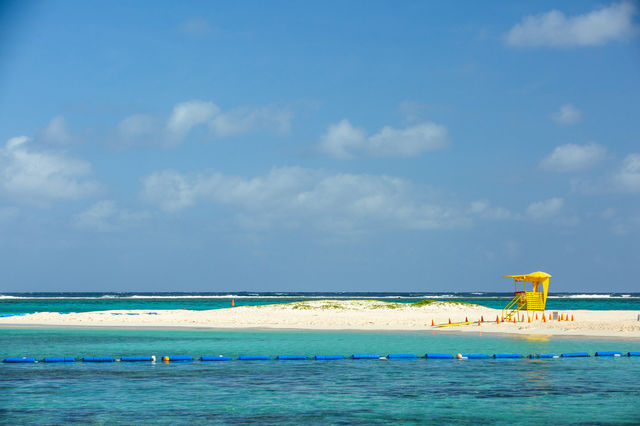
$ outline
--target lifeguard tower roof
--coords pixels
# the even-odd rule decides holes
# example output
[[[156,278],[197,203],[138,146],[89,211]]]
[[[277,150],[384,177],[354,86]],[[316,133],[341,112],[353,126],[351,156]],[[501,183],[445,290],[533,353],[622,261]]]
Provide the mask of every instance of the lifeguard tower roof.
[[[537,271],[529,274],[517,275],[509,275],[504,277],[512,278],[517,281],[534,282],[539,281],[543,281],[546,279],[551,277],[551,275],[547,273],[541,271]]]

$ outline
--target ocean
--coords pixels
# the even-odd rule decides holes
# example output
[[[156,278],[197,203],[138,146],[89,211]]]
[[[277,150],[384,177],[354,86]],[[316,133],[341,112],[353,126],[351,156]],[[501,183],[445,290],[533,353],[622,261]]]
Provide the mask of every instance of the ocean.
[[[273,292],[255,293],[251,292],[223,293],[150,293],[139,292],[135,293],[0,293],[0,314],[46,312],[82,312],[104,310],[151,310],[174,309],[202,310],[228,308],[233,298],[236,306],[273,304],[318,299],[372,299],[404,303],[412,303],[423,299],[452,300],[477,304],[501,310],[513,297],[513,293],[486,293],[480,292],[458,293],[365,293],[329,292],[325,293]],[[573,293],[552,293],[548,295],[547,310],[573,310],[577,309],[598,310],[640,310],[640,293],[603,293],[595,294]]]
[[[347,331],[76,328],[40,328],[0,327],[0,358],[19,357],[73,356],[76,363],[0,364],[0,424],[175,424],[238,423],[283,424],[323,423],[336,424],[424,423],[497,424],[567,424],[640,423],[640,357],[593,357],[595,351],[640,351],[639,339],[506,335],[475,333]],[[361,298],[412,302],[424,298],[456,299],[501,308],[510,297],[505,294],[369,294],[301,293],[179,294],[3,294],[0,312],[79,311],[114,309],[213,309],[227,307],[233,297],[237,305],[276,303],[314,298]],[[585,358],[451,360],[353,360],[348,357],[360,353],[372,354],[479,353],[560,353],[585,351],[593,356]],[[549,309],[639,309],[639,294],[575,295],[553,295]],[[341,354],[347,359],[332,361],[238,361],[240,355],[304,355],[310,358],[319,354]],[[157,363],[88,363],[79,361],[83,356],[135,356],[156,355]],[[163,363],[159,360],[164,356],[185,355],[194,357],[194,362]],[[228,362],[199,362],[200,356],[231,356]]]

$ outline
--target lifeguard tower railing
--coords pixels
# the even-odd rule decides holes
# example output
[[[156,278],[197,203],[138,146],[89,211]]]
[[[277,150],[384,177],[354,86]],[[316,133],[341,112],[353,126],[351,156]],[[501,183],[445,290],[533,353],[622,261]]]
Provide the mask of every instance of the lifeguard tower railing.
[[[545,310],[550,274],[539,271],[530,274],[506,276],[514,279],[515,292],[515,296],[503,310],[502,313],[504,320],[509,320],[520,311],[543,311]],[[527,283],[531,283],[531,292],[527,288]],[[522,290],[518,289],[518,283],[522,283]]]

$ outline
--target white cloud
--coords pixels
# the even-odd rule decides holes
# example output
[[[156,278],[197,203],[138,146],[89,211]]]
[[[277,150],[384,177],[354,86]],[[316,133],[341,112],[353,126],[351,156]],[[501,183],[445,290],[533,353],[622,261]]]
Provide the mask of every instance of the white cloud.
[[[519,218],[519,215],[513,213],[507,209],[500,207],[492,206],[488,201],[484,200],[478,200],[471,203],[469,211],[472,215],[487,219],[496,220],[506,220],[515,219]]]
[[[585,145],[567,144],[556,147],[552,153],[541,161],[540,166],[547,170],[562,172],[566,172],[586,169],[596,164],[606,156],[606,149],[603,147],[594,143]]]
[[[562,48],[602,45],[611,41],[626,39],[636,34],[638,30],[634,25],[633,20],[636,10],[633,4],[625,1],[583,14],[567,18],[562,12],[555,10],[542,14],[526,17],[512,28],[505,36],[505,41],[508,45],[520,47],[527,46],[546,46]]]
[[[556,123],[564,125],[572,125],[578,123],[581,119],[581,111],[571,104],[566,104],[561,106],[560,110],[552,114],[552,118]]]
[[[55,153],[35,150],[28,147],[30,141],[28,137],[23,136],[9,139],[4,148],[0,148],[0,187],[2,191],[15,197],[45,208],[51,201],[77,199],[95,192],[98,187],[97,183],[86,179],[92,170],[90,164],[84,161],[71,158],[62,153]]]
[[[390,157],[394,156],[405,157],[417,156],[424,152],[442,149],[446,146],[447,128],[430,122],[418,124],[401,129],[396,129],[389,126],[383,127],[378,133],[368,137],[363,129],[353,127],[348,120],[344,119],[338,123],[330,125],[326,134],[321,137],[319,145],[322,151],[334,157],[342,159],[352,158],[361,155],[381,157]]]
[[[624,192],[640,192],[640,154],[636,153],[633,153],[626,156],[621,167],[613,176],[613,182],[617,190]]]
[[[532,203],[527,207],[526,211],[527,215],[533,219],[543,219],[552,217],[557,215],[562,209],[564,205],[564,199],[555,197],[557,198],[552,198],[542,201]]]
[[[199,100],[190,100],[192,101],[183,102],[176,105],[167,123],[167,129],[171,138],[175,138],[177,141],[181,141],[194,126],[209,122],[214,116],[220,112],[220,108],[211,102],[207,102]]]
[[[76,215],[74,219],[75,224],[78,228],[103,232],[115,231],[124,227],[136,224],[148,217],[147,213],[141,212],[132,212],[128,210],[118,208],[117,204],[113,201],[109,200],[104,200],[96,203],[84,211]]]
[[[326,153],[340,159],[352,158],[354,153],[362,150],[366,143],[366,134],[364,130],[359,128],[355,128],[348,120],[344,119],[338,123],[330,125],[326,134],[320,139],[320,148]]]
[[[118,142],[126,146],[133,145],[150,145],[157,144],[161,136],[158,121],[154,116],[143,114],[137,114],[128,117],[120,122],[116,128]]]
[[[40,131],[38,135],[38,139],[48,143],[61,144],[68,144],[71,140],[71,136],[68,130],[67,123],[63,116],[56,116],[49,122],[47,126]]]
[[[266,175],[250,179],[217,173],[190,175],[183,175],[173,171],[156,172],[143,180],[142,197],[168,212],[175,212],[204,201],[236,207],[244,223],[273,223],[285,226],[313,226],[331,231],[350,231],[382,228],[423,229],[451,228],[467,224],[468,220],[456,209],[445,206],[427,191],[422,191],[405,180],[386,176],[347,174],[329,174],[325,172],[296,167],[274,168]]]
[[[286,134],[290,132],[291,126],[291,122],[293,115],[287,110],[274,107],[262,107],[253,109],[245,107],[233,109],[227,113],[220,114],[211,120],[210,126],[214,134],[220,138],[226,137],[238,134],[260,131],[274,132],[280,134]]]
[[[281,135],[289,133],[293,114],[287,109],[274,106],[266,106],[254,108],[240,107],[224,112],[213,102],[198,100],[189,100],[175,105],[172,112],[166,121],[149,114],[137,114],[127,117],[116,126],[114,145],[126,146],[146,145],[175,146],[181,144],[187,137],[191,131],[201,126],[209,128],[211,138],[224,138],[254,132],[269,132]]]

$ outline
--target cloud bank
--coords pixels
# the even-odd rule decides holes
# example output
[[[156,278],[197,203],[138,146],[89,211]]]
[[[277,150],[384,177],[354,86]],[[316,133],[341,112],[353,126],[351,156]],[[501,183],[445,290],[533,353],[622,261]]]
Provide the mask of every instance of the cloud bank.
[[[0,149],[0,188],[5,194],[40,207],[48,207],[51,202],[57,200],[71,200],[81,198],[95,192],[99,188],[97,183],[87,179],[91,172],[91,165],[87,162],[69,157],[63,153],[46,152],[28,148],[31,139],[25,136],[20,136],[8,140],[5,146]]]
[[[247,107],[239,107],[225,112],[217,105],[210,101],[196,100],[192,100],[176,104],[171,113],[165,120],[149,114],[134,114],[124,119],[116,126],[115,137],[115,144],[122,146],[160,146],[171,147],[181,145],[193,130],[201,128],[212,138],[225,138],[233,136],[261,131],[282,135],[290,133],[293,114],[287,109],[274,106],[264,106],[255,108]]]
[[[451,228],[465,225],[469,222],[454,208],[443,204],[429,191],[420,190],[407,181],[393,177],[362,174],[334,174],[297,167],[275,168],[263,177],[246,178],[215,173],[188,175],[169,170],[152,174],[143,179],[142,198],[169,213],[174,213],[202,202],[211,202],[238,208],[245,218],[250,217],[252,222],[280,223],[285,226],[313,226],[324,229],[356,230],[384,228],[416,229],[421,230]]]

